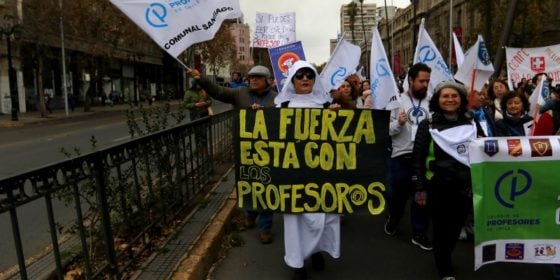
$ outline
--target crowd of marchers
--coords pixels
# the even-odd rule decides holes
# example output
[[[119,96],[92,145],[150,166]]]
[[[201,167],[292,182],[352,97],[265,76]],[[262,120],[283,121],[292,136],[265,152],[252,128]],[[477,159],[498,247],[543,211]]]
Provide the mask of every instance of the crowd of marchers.
[[[552,81],[544,73],[535,75],[534,79],[521,81],[513,90],[504,79],[493,79],[480,91],[474,91],[453,80],[443,81],[429,93],[431,69],[426,64],[418,63],[409,68],[407,77],[408,91],[398,93],[400,106],[391,111],[389,132],[392,142],[386,198],[388,202],[387,215],[384,231],[387,236],[395,236],[399,231],[407,206],[410,202],[411,243],[423,250],[432,251],[439,279],[452,280],[456,277],[452,261],[452,253],[458,240],[472,237],[473,208],[471,178],[468,164],[447,153],[434,139],[444,134],[451,135],[458,141],[469,141],[482,137],[541,135],[560,135],[560,84],[552,87]],[[242,73],[234,72],[231,83],[220,86],[203,76],[195,69],[188,70],[187,74],[194,80],[192,87],[185,95],[185,105],[191,112],[191,119],[207,116],[211,110],[211,97],[239,108],[251,108],[257,110],[261,108],[283,107],[339,109],[373,109],[373,101],[369,81],[355,74],[347,77],[337,89],[330,90],[321,85],[316,68],[306,61],[298,61],[289,69],[286,82],[279,93],[269,69],[263,66],[256,66],[249,70],[244,80]],[[313,270],[325,269],[324,252],[337,259],[340,255],[340,238],[341,216],[337,214],[323,213],[311,213],[297,214],[283,213],[284,229],[285,263],[293,269],[292,279],[308,279],[308,272],[303,262],[310,257]],[[271,231],[273,213],[264,211],[246,211],[246,228],[258,227],[258,237],[263,245],[273,242]],[[546,78],[550,93],[544,105],[539,107],[540,118],[535,122],[529,112],[531,108],[529,97],[541,80]]]

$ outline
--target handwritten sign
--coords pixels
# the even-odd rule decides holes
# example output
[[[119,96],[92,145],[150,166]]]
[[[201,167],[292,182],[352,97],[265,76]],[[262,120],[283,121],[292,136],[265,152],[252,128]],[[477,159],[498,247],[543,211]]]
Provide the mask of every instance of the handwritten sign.
[[[259,110],[239,109],[236,124],[237,137],[235,150],[236,156],[236,182],[239,208],[256,209],[291,213],[314,212],[337,213],[354,213],[358,210],[364,210],[373,215],[381,214],[385,206],[384,198],[386,171],[386,161],[389,154],[390,139],[388,135],[389,111],[365,110],[344,110],[334,111],[327,109],[284,108]]]
[[[289,13],[274,14],[262,13],[256,13],[256,24],[253,42],[253,47],[258,48],[273,48],[293,42],[296,40],[295,18],[295,12]]]

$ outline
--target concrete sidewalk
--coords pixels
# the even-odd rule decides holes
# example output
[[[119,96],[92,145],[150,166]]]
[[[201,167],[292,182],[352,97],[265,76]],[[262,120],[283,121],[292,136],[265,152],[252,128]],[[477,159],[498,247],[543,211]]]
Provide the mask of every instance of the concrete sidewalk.
[[[129,108],[139,109],[141,105],[143,109],[148,109],[162,107],[167,103],[164,101],[159,101],[149,105],[146,103],[142,103],[137,107],[132,107],[128,104],[117,104],[112,106],[108,105],[102,106],[94,106],[90,107],[90,111],[84,112],[84,107],[76,107],[74,111],[69,111],[68,117],[64,109],[56,109],[45,117],[41,117],[41,113],[38,111],[32,111],[24,113],[18,113],[18,121],[12,121],[11,114],[0,114],[0,128],[19,128],[33,125],[76,120],[98,115],[108,114],[125,113]],[[173,108],[183,103],[182,100],[172,100],[168,102]]]

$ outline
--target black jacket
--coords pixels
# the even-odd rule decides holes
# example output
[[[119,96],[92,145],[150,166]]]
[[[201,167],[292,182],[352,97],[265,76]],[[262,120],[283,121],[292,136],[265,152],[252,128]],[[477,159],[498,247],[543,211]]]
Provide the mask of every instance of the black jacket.
[[[505,114],[503,119],[496,121],[496,136],[525,136],[524,124],[528,122],[532,121],[532,117],[528,115],[525,115],[518,119],[514,119]]]
[[[434,180],[436,180],[441,183],[449,184],[449,187],[453,187],[470,188],[471,183],[470,174],[470,168],[462,164],[454,158],[442,150],[432,139],[429,129],[432,128],[441,131],[454,127],[467,124],[471,124],[471,120],[469,116],[461,116],[456,120],[447,120],[441,113],[434,113],[431,120],[425,120],[420,123],[415,139],[413,151],[413,169],[415,176],[417,191],[423,191],[429,188]],[[427,171],[432,171],[433,175],[431,179],[427,178]],[[433,142],[433,154],[430,154],[430,147]],[[476,130],[481,133],[480,129]]]

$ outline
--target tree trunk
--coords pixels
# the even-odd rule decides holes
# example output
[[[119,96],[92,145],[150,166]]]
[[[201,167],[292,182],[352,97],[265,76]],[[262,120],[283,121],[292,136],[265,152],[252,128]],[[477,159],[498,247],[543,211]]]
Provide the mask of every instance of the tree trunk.
[[[36,74],[37,86],[37,93],[39,97],[39,108],[41,115],[42,119],[47,117],[47,111],[46,107],[44,90],[43,83],[43,63],[41,58],[37,58],[37,65],[35,76]]]
[[[496,47],[496,57],[494,63],[494,72],[493,77],[497,77],[500,75],[504,61],[505,51],[506,50],[501,48],[506,45],[508,42],[511,34],[511,30],[513,25],[513,21],[515,17],[515,12],[518,1],[516,0],[511,0],[509,3],[507,15],[505,22],[504,27],[501,34],[500,39]]]

